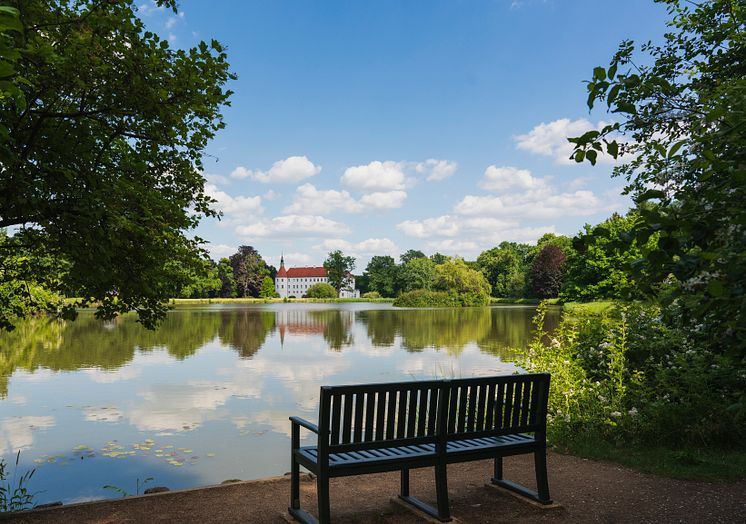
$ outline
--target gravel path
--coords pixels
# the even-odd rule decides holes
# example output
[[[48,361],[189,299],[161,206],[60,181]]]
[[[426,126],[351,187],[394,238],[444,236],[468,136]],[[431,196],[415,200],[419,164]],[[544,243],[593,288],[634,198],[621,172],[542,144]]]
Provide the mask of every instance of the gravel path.
[[[553,499],[562,505],[562,509],[539,509],[510,495],[484,486],[491,474],[491,461],[483,461],[449,466],[449,486],[452,514],[460,523],[609,522],[639,522],[746,523],[746,481],[731,483],[710,483],[669,479],[641,473],[613,464],[549,453],[550,487]],[[34,511],[0,520],[33,524],[57,522],[92,523],[100,524],[154,522],[203,523],[280,523],[285,522],[289,485],[286,477],[199,489]],[[405,523],[426,521],[389,501],[398,491],[398,473],[388,473],[331,480],[333,522],[345,523]],[[505,458],[505,477],[533,487],[531,456]],[[428,502],[434,502],[433,470],[425,469],[412,472],[412,494]],[[315,514],[315,483],[309,480],[302,483],[303,506]]]

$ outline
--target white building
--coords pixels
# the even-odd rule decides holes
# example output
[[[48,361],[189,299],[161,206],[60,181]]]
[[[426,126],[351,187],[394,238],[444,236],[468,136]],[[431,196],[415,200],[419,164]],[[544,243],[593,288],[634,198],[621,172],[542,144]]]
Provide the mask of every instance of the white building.
[[[304,296],[309,288],[315,284],[322,283],[328,283],[327,273],[325,267],[301,267],[286,269],[284,266],[284,257],[281,257],[281,264],[275,278],[275,290],[281,298],[292,297],[300,298]],[[360,294],[359,290],[355,289],[355,283],[354,276],[349,275],[349,285],[341,290],[340,289],[339,298],[359,298]]]

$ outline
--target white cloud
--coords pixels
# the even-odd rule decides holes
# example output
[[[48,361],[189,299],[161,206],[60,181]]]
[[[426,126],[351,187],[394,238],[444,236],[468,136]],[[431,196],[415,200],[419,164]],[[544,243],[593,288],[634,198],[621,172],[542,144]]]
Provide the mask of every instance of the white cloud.
[[[226,221],[230,221],[254,217],[263,213],[262,200],[261,196],[238,196],[234,197],[219,189],[213,184],[209,183],[205,185],[205,193],[217,201],[216,208],[224,213]]]
[[[347,168],[341,178],[341,182],[345,185],[353,188],[365,191],[370,190],[401,190],[405,188],[406,182],[406,177],[404,173],[405,163],[401,162],[387,161],[383,162],[379,161],[374,161],[366,165],[355,166]]]
[[[262,238],[271,237],[277,238],[284,237],[307,237],[330,236],[335,237],[349,233],[349,228],[344,224],[316,215],[298,215],[292,214],[277,217],[247,225],[236,227],[236,233],[242,237],[251,238],[258,237]]]
[[[459,227],[457,223],[458,218],[450,215],[444,215],[439,217],[430,218],[423,220],[409,220],[397,224],[396,228],[404,233],[405,235],[417,238],[426,238],[434,236],[454,236],[459,234]]]
[[[517,189],[524,190],[542,190],[547,188],[547,183],[545,179],[535,177],[527,170],[509,166],[503,167],[498,167],[491,165],[486,168],[482,181],[478,185],[485,190],[500,192]]]
[[[375,192],[364,195],[360,198],[360,203],[363,207],[371,209],[390,209],[399,208],[403,205],[404,201],[407,197],[407,192],[399,190],[393,190],[395,191],[379,192]]]
[[[573,150],[573,144],[567,141],[568,137],[577,137],[590,130],[603,128],[608,122],[599,122],[595,125],[586,119],[571,120],[567,118],[563,118],[547,123],[542,123],[536,126],[526,134],[515,136],[515,140],[519,149],[544,156],[553,157],[556,163],[560,164],[571,165],[575,163],[570,157]],[[607,155],[599,154],[598,162],[613,164],[615,160]]]
[[[241,179],[250,177],[255,180],[264,183],[291,183],[315,176],[321,171],[321,167],[314,164],[305,156],[291,156],[285,159],[275,162],[268,171],[253,171],[241,166],[234,169],[230,176]]]
[[[401,207],[407,196],[407,192],[401,191],[375,192],[363,195],[358,202],[347,190],[319,190],[309,182],[298,187],[292,204],[284,209],[284,213],[295,214],[319,214],[331,212],[338,210],[350,213],[355,213],[370,209],[391,209]]]
[[[313,257],[307,253],[293,252],[287,252],[287,253],[268,256],[262,256],[268,263],[273,265],[279,269],[281,256],[284,256],[284,260],[286,267],[307,266],[313,262]]]
[[[427,173],[426,181],[439,181],[449,177],[455,173],[458,168],[458,164],[455,162],[447,160],[429,159],[423,162],[420,162],[415,165],[415,171],[422,174]]]
[[[221,258],[228,257],[233,254],[237,252],[237,247],[224,244],[209,244],[207,247],[208,252],[213,260],[218,260]]]
[[[472,216],[496,216],[520,219],[524,220],[558,218],[568,216],[590,216],[605,209],[601,202],[591,191],[581,190],[572,193],[552,194],[528,192],[522,195],[494,196],[481,196],[467,195],[453,208],[457,213]]]
[[[322,249],[327,250],[341,250],[347,254],[350,254],[356,257],[368,255],[390,255],[396,257],[400,252],[399,248],[394,242],[387,238],[370,238],[357,243],[352,243],[348,241],[340,239],[328,239],[323,241],[321,245]]]
[[[362,206],[345,190],[340,191],[332,190],[318,190],[313,184],[307,183],[297,187],[293,203],[284,209],[284,213],[295,214],[320,214],[337,210],[348,212],[357,212],[362,210]]]
[[[449,239],[443,239],[445,240],[429,241],[426,244],[426,248],[430,251],[437,252],[449,255],[459,255],[465,257],[474,258],[481,250],[478,243],[474,241]]]

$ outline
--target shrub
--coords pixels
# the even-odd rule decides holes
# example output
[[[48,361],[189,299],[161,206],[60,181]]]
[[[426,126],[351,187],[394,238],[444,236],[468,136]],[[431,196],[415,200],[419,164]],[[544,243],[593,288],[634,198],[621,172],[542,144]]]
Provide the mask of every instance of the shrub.
[[[324,282],[312,285],[307,291],[305,296],[308,298],[313,298],[324,299],[337,298],[337,292],[335,288],[329,284]]]
[[[543,321],[547,306],[544,302],[537,310],[535,338],[516,362],[528,371],[546,371],[552,374],[548,431],[554,443],[570,444],[574,441],[603,439],[607,441],[677,446],[744,447],[739,437],[746,429],[746,423],[739,413],[741,392],[746,390],[746,372],[731,365],[725,357],[716,354],[705,346],[696,344],[686,332],[670,323],[668,316],[676,313],[662,310],[659,306],[639,303],[625,304],[595,312],[577,309],[564,317],[558,329],[550,335],[543,330]]]
[[[397,307],[459,307],[461,304],[456,296],[442,291],[433,291],[422,289],[402,293],[392,304]]]
[[[480,272],[469,268],[462,259],[452,259],[435,267],[435,275],[432,288],[437,291],[445,292],[454,298],[457,306],[484,306],[489,304],[491,287],[484,275]]]
[[[375,291],[371,291],[371,292],[364,293],[361,298],[368,299],[379,299],[381,298],[381,294],[379,292]]]

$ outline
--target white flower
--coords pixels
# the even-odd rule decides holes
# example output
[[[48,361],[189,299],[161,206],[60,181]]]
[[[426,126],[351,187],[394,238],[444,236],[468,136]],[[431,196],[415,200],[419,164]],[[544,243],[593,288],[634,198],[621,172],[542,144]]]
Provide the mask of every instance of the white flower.
[[[628,411],[628,413],[629,415],[634,417],[635,416],[638,414],[638,410],[634,407]]]
[[[618,418],[622,416],[621,412],[617,411],[613,411],[615,412],[611,412],[610,415],[613,418]]]

